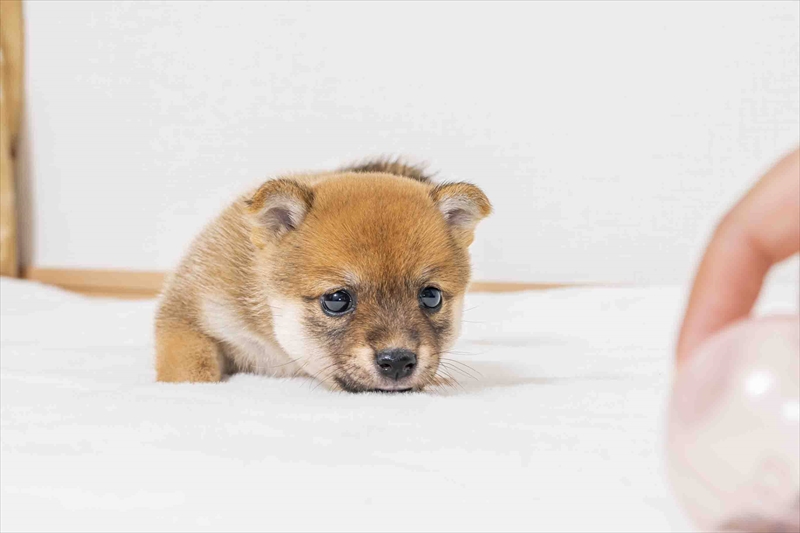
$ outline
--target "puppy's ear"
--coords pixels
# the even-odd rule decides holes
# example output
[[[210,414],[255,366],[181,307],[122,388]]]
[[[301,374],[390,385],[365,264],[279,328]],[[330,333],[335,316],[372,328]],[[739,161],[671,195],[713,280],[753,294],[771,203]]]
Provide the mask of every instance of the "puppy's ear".
[[[312,190],[292,180],[286,179],[278,179],[265,182],[246,203],[248,213],[253,224],[253,231],[251,239],[257,246],[262,247],[267,241],[276,241],[289,232],[297,228],[304,220],[313,203],[314,195]]]
[[[435,186],[431,191],[431,196],[457,240],[464,246],[469,246],[474,238],[474,231],[478,222],[490,214],[492,209],[490,202],[483,192],[477,187],[471,184],[459,182],[460,183],[447,183]]]

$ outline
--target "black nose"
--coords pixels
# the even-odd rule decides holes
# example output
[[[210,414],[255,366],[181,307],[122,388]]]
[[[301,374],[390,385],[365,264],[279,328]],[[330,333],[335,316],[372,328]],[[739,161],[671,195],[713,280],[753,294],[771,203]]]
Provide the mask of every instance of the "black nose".
[[[379,351],[376,355],[376,362],[379,372],[387,377],[395,380],[399,380],[412,374],[416,366],[416,356],[412,351],[401,349],[391,349]]]

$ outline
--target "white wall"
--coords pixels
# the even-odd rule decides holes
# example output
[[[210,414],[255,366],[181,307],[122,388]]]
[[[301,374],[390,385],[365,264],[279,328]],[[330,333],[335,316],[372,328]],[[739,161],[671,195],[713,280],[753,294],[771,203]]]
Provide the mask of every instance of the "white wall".
[[[444,178],[470,180],[482,186],[496,206],[496,214],[483,225],[473,251],[478,279],[660,283],[686,280],[714,221],[769,163],[800,140],[800,4],[796,3],[411,3],[336,3],[294,4],[243,2],[27,2],[27,108],[23,190],[32,220],[27,258],[37,266],[154,269],[171,268],[194,233],[228,201],[251,184],[282,171],[331,167],[372,154],[403,154],[430,161]]]

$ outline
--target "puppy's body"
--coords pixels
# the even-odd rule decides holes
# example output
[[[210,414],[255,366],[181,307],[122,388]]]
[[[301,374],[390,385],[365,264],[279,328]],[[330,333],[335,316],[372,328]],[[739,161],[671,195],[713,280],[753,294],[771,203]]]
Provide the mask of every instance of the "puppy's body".
[[[300,175],[269,181],[232,204],[200,234],[164,289],[156,322],[157,374],[160,381],[218,381],[231,372],[241,371],[280,376],[309,375],[334,388],[349,390],[418,390],[437,381],[438,356],[457,338],[463,295],[469,279],[468,247],[476,223],[490,211],[488,200],[476,187],[467,184],[431,185],[419,168],[376,162],[338,172]]]

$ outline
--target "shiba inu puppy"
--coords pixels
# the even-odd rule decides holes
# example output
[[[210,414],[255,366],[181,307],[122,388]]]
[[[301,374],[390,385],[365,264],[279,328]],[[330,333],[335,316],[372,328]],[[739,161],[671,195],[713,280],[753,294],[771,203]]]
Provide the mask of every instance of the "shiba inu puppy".
[[[156,379],[167,382],[216,382],[237,371],[279,376],[308,375],[333,389],[353,392],[418,390],[443,382],[438,372],[440,355],[452,345],[459,334],[463,298],[470,278],[469,249],[477,223],[491,212],[490,202],[478,187],[465,183],[433,184],[421,168],[394,161],[377,161],[332,172],[296,175],[270,180],[232,204],[197,237],[178,268],[165,285],[156,319]]]

